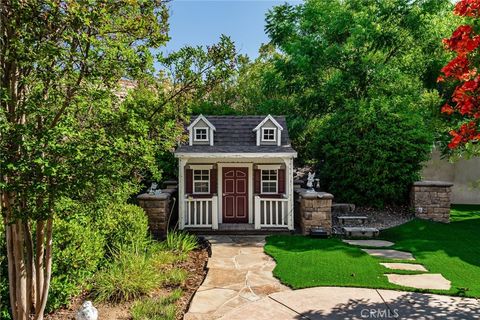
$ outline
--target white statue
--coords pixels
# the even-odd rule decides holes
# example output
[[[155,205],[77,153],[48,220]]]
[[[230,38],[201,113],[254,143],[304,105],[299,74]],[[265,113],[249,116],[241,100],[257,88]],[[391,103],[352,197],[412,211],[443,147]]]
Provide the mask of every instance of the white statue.
[[[153,182],[150,187],[147,191],[148,194],[155,194],[155,190],[156,191],[158,186],[157,183]]]
[[[315,176],[315,172],[311,173],[309,171],[307,181],[308,192],[309,190],[309,192],[313,192],[314,191],[313,186],[313,184]]]
[[[76,320],[97,320],[98,318],[98,311],[93,305],[91,301],[85,301],[82,305],[76,316]]]

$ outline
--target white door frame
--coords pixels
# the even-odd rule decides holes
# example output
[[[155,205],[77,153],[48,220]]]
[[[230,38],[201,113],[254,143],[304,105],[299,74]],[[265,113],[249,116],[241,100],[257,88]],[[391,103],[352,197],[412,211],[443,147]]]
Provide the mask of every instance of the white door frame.
[[[247,163],[225,162],[217,162],[217,177],[218,203],[218,210],[217,214],[219,223],[223,223],[223,167],[235,167],[248,168],[248,223],[251,224],[253,223],[253,218],[254,214],[253,209],[253,163]]]

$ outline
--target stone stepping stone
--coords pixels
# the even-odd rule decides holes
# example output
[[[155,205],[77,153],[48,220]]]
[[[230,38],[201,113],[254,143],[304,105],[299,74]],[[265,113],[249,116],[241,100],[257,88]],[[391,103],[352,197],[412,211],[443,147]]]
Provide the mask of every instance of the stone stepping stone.
[[[359,246],[372,247],[389,247],[393,245],[394,245],[394,243],[389,241],[379,240],[344,240],[342,241],[351,245]]]
[[[415,260],[413,256],[410,252],[407,252],[390,249],[360,249],[363,251],[374,257],[389,259],[408,260]]]
[[[399,270],[416,271],[422,271],[426,272],[428,271],[424,266],[419,264],[401,263],[379,263],[383,266],[389,269]]]
[[[408,275],[390,274],[386,274],[389,282],[395,284],[402,286],[420,289],[441,290],[449,290],[451,286],[451,282],[443,277],[441,274],[428,274]]]

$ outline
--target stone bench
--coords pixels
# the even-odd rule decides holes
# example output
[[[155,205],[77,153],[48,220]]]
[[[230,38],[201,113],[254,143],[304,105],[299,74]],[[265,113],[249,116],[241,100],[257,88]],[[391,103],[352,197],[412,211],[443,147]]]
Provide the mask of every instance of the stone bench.
[[[343,230],[348,237],[374,237],[378,236],[379,232],[380,231],[376,228],[366,227],[343,227]]]
[[[368,220],[367,216],[339,216],[337,217],[338,221],[342,224],[344,224],[347,222],[354,222],[358,221],[362,224],[366,224],[364,223]]]

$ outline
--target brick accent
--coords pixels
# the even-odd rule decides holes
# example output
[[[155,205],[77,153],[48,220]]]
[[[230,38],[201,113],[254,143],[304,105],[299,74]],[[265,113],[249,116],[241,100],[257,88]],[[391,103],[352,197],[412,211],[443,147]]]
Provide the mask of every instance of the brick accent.
[[[435,181],[420,181],[413,184],[410,195],[411,206],[415,211],[415,216],[418,218],[447,223],[450,222],[451,189],[453,184],[449,182]]]
[[[161,238],[165,236],[167,232],[168,228],[168,223],[170,216],[171,206],[175,204],[173,200],[177,190],[175,189],[163,189],[161,194],[155,195],[145,193],[138,196],[137,199],[139,203],[139,206],[143,208],[148,218],[149,229],[152,234],[155,238]]]
[[[300,225],[302,234],[306,235],[310,234],[310,229],[317,227],[323,227],[330,235],[332,231],[332,217],[331,210],[333,195],[323,192],[308,192],[304,189],[295,189],[296,199],[295,203],[296,207],[296,222]]]

